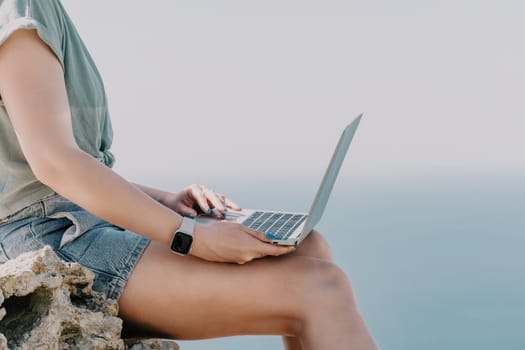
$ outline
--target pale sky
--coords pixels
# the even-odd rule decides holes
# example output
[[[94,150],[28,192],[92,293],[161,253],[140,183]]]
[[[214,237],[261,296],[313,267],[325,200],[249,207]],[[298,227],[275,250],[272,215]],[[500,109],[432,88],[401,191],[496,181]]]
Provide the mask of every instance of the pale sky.
[[[343,127],[362,111],[364,116],[342,172],[360,176],[433,176],[463,174],[525,174],[523,151],[525,147],[525,1],[406,1],[303,1],[277,0],[258,1],[62,0],[99,67],[106,86],[115,134],[113,150],[117,157],[116,170],[131,180],[148,182],[174,177],[182,181],[205,182],[212,178],[286,179],[320,177]]]

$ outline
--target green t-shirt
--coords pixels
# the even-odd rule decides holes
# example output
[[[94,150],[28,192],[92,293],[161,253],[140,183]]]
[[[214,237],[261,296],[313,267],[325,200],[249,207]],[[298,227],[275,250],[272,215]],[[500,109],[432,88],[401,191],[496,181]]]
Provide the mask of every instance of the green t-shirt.
[[[0,46],[4,43],[9,36],[19,29],[36,29],[39,36],[52,50],[62,65],[71,113],[74,135],[79,147],[109,167],[113,166],[114,158],[109,150],[112,142],[112,130],[103,83],[96,67],[90,55],[73,24],[59,0],[0,0]],[[37,180],[23,154],[5,108],[0,99],[0,220],[54,192]]]

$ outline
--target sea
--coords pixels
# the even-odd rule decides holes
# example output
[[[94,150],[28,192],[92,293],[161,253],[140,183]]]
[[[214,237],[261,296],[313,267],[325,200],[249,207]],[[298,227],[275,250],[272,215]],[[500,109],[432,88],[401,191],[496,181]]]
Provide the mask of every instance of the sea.
[[[351,280],[361,312],[380,348],[394,350],[466,350],[524,350],[525,344],[525,178],[523,173],[496,174],[488,172],[458,175],[430,176],[410,176],[340,179],[337,183],[318,228],[332,245],[336,263],[343,268]],[[225,181],[219,184],[223,190],[245,207],[307,211],[317,186],[316,181],[290,181],[278,182]],[[179,341],[182,350],[283,349],[280,338],[273,336],[244,336],[196,341]]]

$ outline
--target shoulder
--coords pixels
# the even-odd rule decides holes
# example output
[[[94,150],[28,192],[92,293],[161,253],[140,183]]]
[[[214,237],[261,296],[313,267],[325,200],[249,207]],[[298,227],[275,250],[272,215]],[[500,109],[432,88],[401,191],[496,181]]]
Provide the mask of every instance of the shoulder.
[[[29,0],[0,0],[0,29],[9,25],[15,21],[19,19],[30,15],[28,13],[29,7]]]
[[[58,0],[0,0],[0,46],[3,44],[20,29],[35,29],[42,41],[50,47],[61,63],[62,61],[62,54],[61,50],[63,37],[63,28],[61,8]]]
[[[63,14],[63,8],[58,0],[0,0],[0,29],[14,25],[18,21],[35,21],[44,24],[48,27],[53,27],[53,22],[60,21]]]
[[[58,0],[0,0],[0,25],[7,23],[17,18],[30,17],[43,11],[55,11],[59,8],[58,4]]]

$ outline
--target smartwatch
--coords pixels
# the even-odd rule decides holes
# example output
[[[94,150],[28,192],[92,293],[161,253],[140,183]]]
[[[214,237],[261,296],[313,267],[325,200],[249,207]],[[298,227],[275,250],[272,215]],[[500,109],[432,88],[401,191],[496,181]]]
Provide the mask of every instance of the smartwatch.
[[[193,235],[195,223],[195,220],[183,216],[181,225],[174,234],[170,245],[171,251],[180,255],[186,255],[190,253],[193,240]]]

